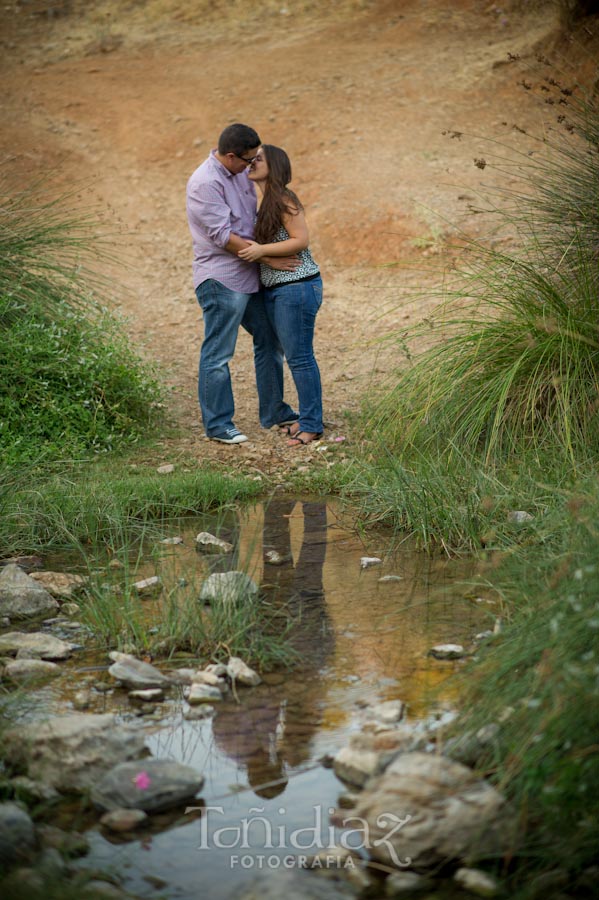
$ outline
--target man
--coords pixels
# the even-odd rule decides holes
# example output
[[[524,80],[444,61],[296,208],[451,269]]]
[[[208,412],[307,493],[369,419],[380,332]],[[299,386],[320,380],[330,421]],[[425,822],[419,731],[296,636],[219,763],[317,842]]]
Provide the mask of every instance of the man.
[[[234,403],[228,362],[233,356],[240,323],[252,336],[259,405],[259,416],[262,427],[290,424],[298,419],[298,415],[283,401],[283,351],[267,318],[260,292],[258,264],[245,262],[236,255],[253,237],[257,205],[255,189],[247,174],[247,169],[257,152],[261,141],[254,129],[242,124],[227,126],[220,136],[217,149],[211,151],[209,158],[192,174],[187,185],[187,213],[194,249],[193,274],[195,292],[203,313],[204,335],[200,356],[198,395],[206,437],[228,444],[237,444],[248,440],[233,423]],[[267,260],[276,268],[293,271],[300,260],[289,259]]]

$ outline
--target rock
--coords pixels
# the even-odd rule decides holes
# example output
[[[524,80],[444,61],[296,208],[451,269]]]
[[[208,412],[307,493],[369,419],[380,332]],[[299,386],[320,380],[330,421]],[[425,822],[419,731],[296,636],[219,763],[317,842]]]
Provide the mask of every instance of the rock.
[[[33,823],[28,814],[15,803],[0,803],[0,868],[6,868],[31,859],[35,846],[35,832]]]
[[[22,570],[18,565],[10,564],[0,570],[0,615],[7,616],[11,619],[20,619],[39,616],[58,610],[58,604],[45,589]]]
[[[114,832],[125,832],[133,830],[147,821],[148,817],[147,813],[140,809],[118,808],[104,814],[100,820],[100,824]]]
[[[163,587],[161,579],[159,576],[152,576],[136,582],[132,584],[132,588],[136,591],[140,598],[143,599],[158,596],[162,591]]]
[[[210,664],[205,667],[204,671],[211,673],[215,675],[220,678],[226,677],[228,673],[226,665],[220,663],[215,664]]]
[[[29,777],[65,793],[84,791],[118,762],[138,757],[144,753],[144,737],[140,731],[116,725],[116,717],[110,714],[75,714],[59,716],[45,722],[35,722],[9,730],[5,736],[5,757],[8,764],[26,770]]]
[[[186,695],[187,702],[191,705],[196,705],[205,703],[222,702],[222,693],[220,689],[206,684],[198,683],[192,683],[188,693]]]
[[[382,563],[382,559],[375,557],[362,557],[360,560],[360,568],[366,568],[371,567]]]
[[[395,872],[388,876],[385,882],[385,896],[391,898],[404,896],[431,889],[432,885],[431,881],[424,876],[413,872],[406,871],[404,872]]]
[[[170,474],[175,471],[175,466],[172,464],[165,464],[157,467],[156,472],[162,475]]]
[[[180,669],[172,670],[169,674],[169,679],[172,684],[179,685],[191,685],[193,677],[196,673],[196,669],[186,668],[182,668]]]
[[[92,697],[91,690],[84,689],[76,692],[73,698],[73,707],[77,710],[82,711],[88,709],[91,704]]]
[[[452,660],[461,658],[465,656],[465,651],[463,645],[447,643],[449,644],[439,644],[430,649],[429,655],[440,660]]]
[[[373,750],[367,750],[348,747],[342,747],[334,758],[333,768],[338,778],[352,785],[363,787],[370,777],[379,772],[379,762],[380,754]]]
[[[39,681],[58,676],[62,674],[60,667],[56,664],[51,662],[34,659],[25,659],[10,660],[5,666],[3,675],[8,678],[14,681],[25,682]]]
[[[289,554],[282,554],[275,550],[269,550],[264,553],[264,560],[265,564],[273,566],[280,566],[292,561],[292,556]]]
[[[374,718],[386,724],[393,724],[399,722],[402,718],[405,712],[405,704],[400,700],[392,700],[383,702],[372,707],[369,711]]]
[[[10,779],[10,783],[14,791],[16,798],[24,801],[27,805],[31,805],[39,803],[53,803],[59,800],[60,796],[58,792],[53,788],[40,782],[35,781],[25,776],[16,776]]]
[[[203,670],[201,670],[194,673],[191,680],[191,684],[203,684],[218,688],[223,694],[229,692],[229,685],[225,678],[218,677],[213,673]]]
[[[519,510],[509,511],[507,517],[508,521],[512,523],[521,524],[532,520],[535,518],[531,514],[526,511]]]
[[[120,808],[139,809],[149,813],[167,809],[192,800],[204,784],[203,776],[190,767],[166,759],[146,759],[142,761],[121,763],[110,770],[91,790],[91,800],[98,809],[110,811]]]
[[[496,742],[500,729],[498,723],[491,723],[483,726],[474,733],[469,730],[460,735],[447,740],[443,748],[443,754],[448,757],[469,767],[475,767],[488,747]]]
[[[184,710],[183,716],[186,721],[195,721],[210,717],[215,713],[214,707],[208,704],[205,704]]]
[[[493,897],[498,893],[499,887],[495,879],[483,871],[477,869],[465,868],[459,868],[454,875],[454,880],[462,887],[466,890],[481,897]]]
[[[232,544],[221,539],[207,532],[201,532],[196,537],[196,548],[201,552],[211,554],[224,554],[231,553],[234,549]]]
[[[140,689],[166,687],[169,683],[169,679],[153,666],[129,654],[112,651],[109,656],[113,663],[108,670],[109,674],[114,678],[120,681],[131,690]]]
[[[497,790],[466,767],[440,756],[418,752],[398,754],[380,776],[372,780],[357,801],[354,814],[367,822],[369,830],[369,851],[376,861],[400,867],[408,863],[418,869],[434,867],[452,860],[460,860],[471,855],[499,856],[508,851],[511,843],[510,818],[505,800]]]
[[[378,581],[382,583],[398,582],[403,580],[402,576],[394,575],[387,575],[379,578]]]
[[[172,537],[163,539],[158,542],[165,545],[179,545],[184,543],[183,538],[179,536]]]
[[[66,600],[70,600],[74,594],[81,590],[86,583],[87,579],[80,575],[67,573],[62,573],[47,571],[31,573],[30,577],[43,587],[53,597]]]
[[[81,610],[79,604],[72,602],[67,602],[62,604],[61,609],[61,614],[68,616],[75,616],[79,614]]]
[[[28,633],[16,632],[11,632],[0,635],[0,654],[6,654],[11,655],[18,654],[19,658],[54,660],[64,660],[69,658],[75,648],[73,644],[63,641],[51,635],[39,632]]]
[[[242,661],[239,657],[230,657],[227,664],[227,672],[234,684],[237,683],[246,686],[256,686],[261,683],[261,679],[259,675]]]
[[[231,571],[222,573],[213,573],[202,583],[199,600],[210,604],[216,602],[227,603],[240,603],[249,598],[255,597],[258,593],[258,586],[242,571]]]
[[[136,690],[130,691],[128,697],[133,700],[138,700],[142,702],[159,702],[164,700],[164,691],[160,688],[152,688],[154,689]]]

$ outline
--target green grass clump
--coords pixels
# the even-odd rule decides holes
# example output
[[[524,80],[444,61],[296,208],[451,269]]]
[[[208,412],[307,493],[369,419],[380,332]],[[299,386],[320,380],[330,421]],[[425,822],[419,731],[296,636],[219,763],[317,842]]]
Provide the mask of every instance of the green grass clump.
[[[425,322],[409,332],[407,340],[427,337],[429,346],[391,375],[391,385],[368,418],[368,429],[397,454],[476,454],[484,464],[496,464],[528,451],[563,455],[563,464],[573,466],[599,445],[599,324],[597,317],[599,238],[599,107],[591,100],[572,105],[569,114],[578,126],[536,159],[534,167],[520,167],[530,191],[507,196],[503,223],[516,231],[521,248],[516,252],[502,252],[475,241],[466,242],[461,263],[448,275],[441,305]],[[398,340],[398,355],[403,355],[406,345],[405,332]]]
[[[101,296],[107,287],[90,267],[110,254],[95,234],[96,222],[67,212],[67,197],[61,201],[38,199],[35,188],[20,193],[0,184],[3,201],[0,205],[0,452],[5,463],[20,463],[28,459],[51,459],[107,451],[136,440],[155,417],[160,390],[148,366],[142,364],[125,337],[123,323],[102,305]]]
[[[136,553],[143,549],[144,541],[176,518],[200,514],[237,501],[249,500],[259,494],[259,484],[248,478],[232,476],[209,469],[171,474],[167,477],[151,472],[126,469],[124,465],[98,469],[86,464],[62,463],[59,471],[31,466],[12,470],[7,467],[0,467],[0,545],[5,553],[75,549],[83,555],[90,555],[108,547],[114,554],[131,547]]]
[[[599,803],[599,746],[596,740],[599,717],[598,669],[599,659],[599,564],[598,494],[595,479],[571,499],[553,526],[554,541],[536,546],[534,553],[515,548],[492,575],[501,592],[510,623],[480,654],[481,659],[463,675],[463,709],[468,711],[460,727],[474,730],[491,722],[500,724],[497,736],[482,753],[478,764],[508,797],[513,806],[515,831],[513,855],[517,860],[514,882],[523,898],[533,874],[556,867],[567,872],[570,889],[595,860]]]

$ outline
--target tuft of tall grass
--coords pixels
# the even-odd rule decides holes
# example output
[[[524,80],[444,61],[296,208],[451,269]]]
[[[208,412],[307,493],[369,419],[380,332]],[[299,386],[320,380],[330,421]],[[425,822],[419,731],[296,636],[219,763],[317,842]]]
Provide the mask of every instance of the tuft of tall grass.
[[[599,445],[599,324],[597,316],[599,229],[599,106],[591,99],[573,106],[571,114],[578,127],[573,138],[570,132],[521,173],[531,190],[509,196],[510,206],[498,211],[520,238],[519,252],[503,252],[475,241],[466,241],[461,261],[443,287],[443,301],[429,319],[408,332],[408,342],[422,345],[425,333],[428,345],[423,351],[407,354],[409,358],[390,378],[391,384],[367,418],[367,434],[403,456],[474,454],[485,464],[496,464],[527,452],[561,454],[564,466],[575,466]],[[406,354],[406,332],[397,338],[398,356]]]
[[[92,468],[88,465],[65,462],[57,470],[50,467],[23,466],[17,470],[0,467],[0,543],[3,553],[76,549],[88,554],[107,547],[116,552],[123,548],[143,548],[144,541],[170,520],[223,507],[234,501],[248,500],[259,494],[259,485],[250,479],[204,469],[188,473],[174,473],[166,478],[153,472],[133,471],[124,468]]]
[[[136,439],[156,416],[161,391],[152,372],[134,353],[124,333],[123,322],[101,304],[108,287],[96,270],[111,257],[107,239],[97,238],[97,223],[89,216],[70,213],[66,204],[74,198],[47,199],[40,184],[21,192],[0,181],[0,413],[0,450],[4,461],[16,464],[28,459],[54,458],[108,450]]]
[[[476,654],[480,658],[461,675],[464,716],[458,728],[476,731],[485,723],[497,726],[496,738],[483,751],[478,764],[508,796],[515,810],[514,855],[517,861],[512,896],[528,896],[527,887],[534,874],[556,867],[568,873],[568,885],[575,890],[587,867],[594,865],[599,811],[599,746],[597,742],[599,634],[599,611],[596,600],[599,590],[599,533],[598,522],[599,495],[594,477],[571,496],[559,514],[554,512],[553,542],[535,544],[535,551],[514,547],[489,577],[499,589],[509,618],[504,630]]]

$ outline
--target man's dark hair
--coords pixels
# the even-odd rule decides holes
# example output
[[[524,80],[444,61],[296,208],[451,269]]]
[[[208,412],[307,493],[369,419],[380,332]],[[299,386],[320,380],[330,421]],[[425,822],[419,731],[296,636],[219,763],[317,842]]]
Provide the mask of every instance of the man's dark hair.
[[[237,123],[228,126],[220,135],[218,143],[218,152],[222,155],[232,153],[241,155],[247,151],[258,147],[261,143],[260,137],[255,130],[246,125]]]

